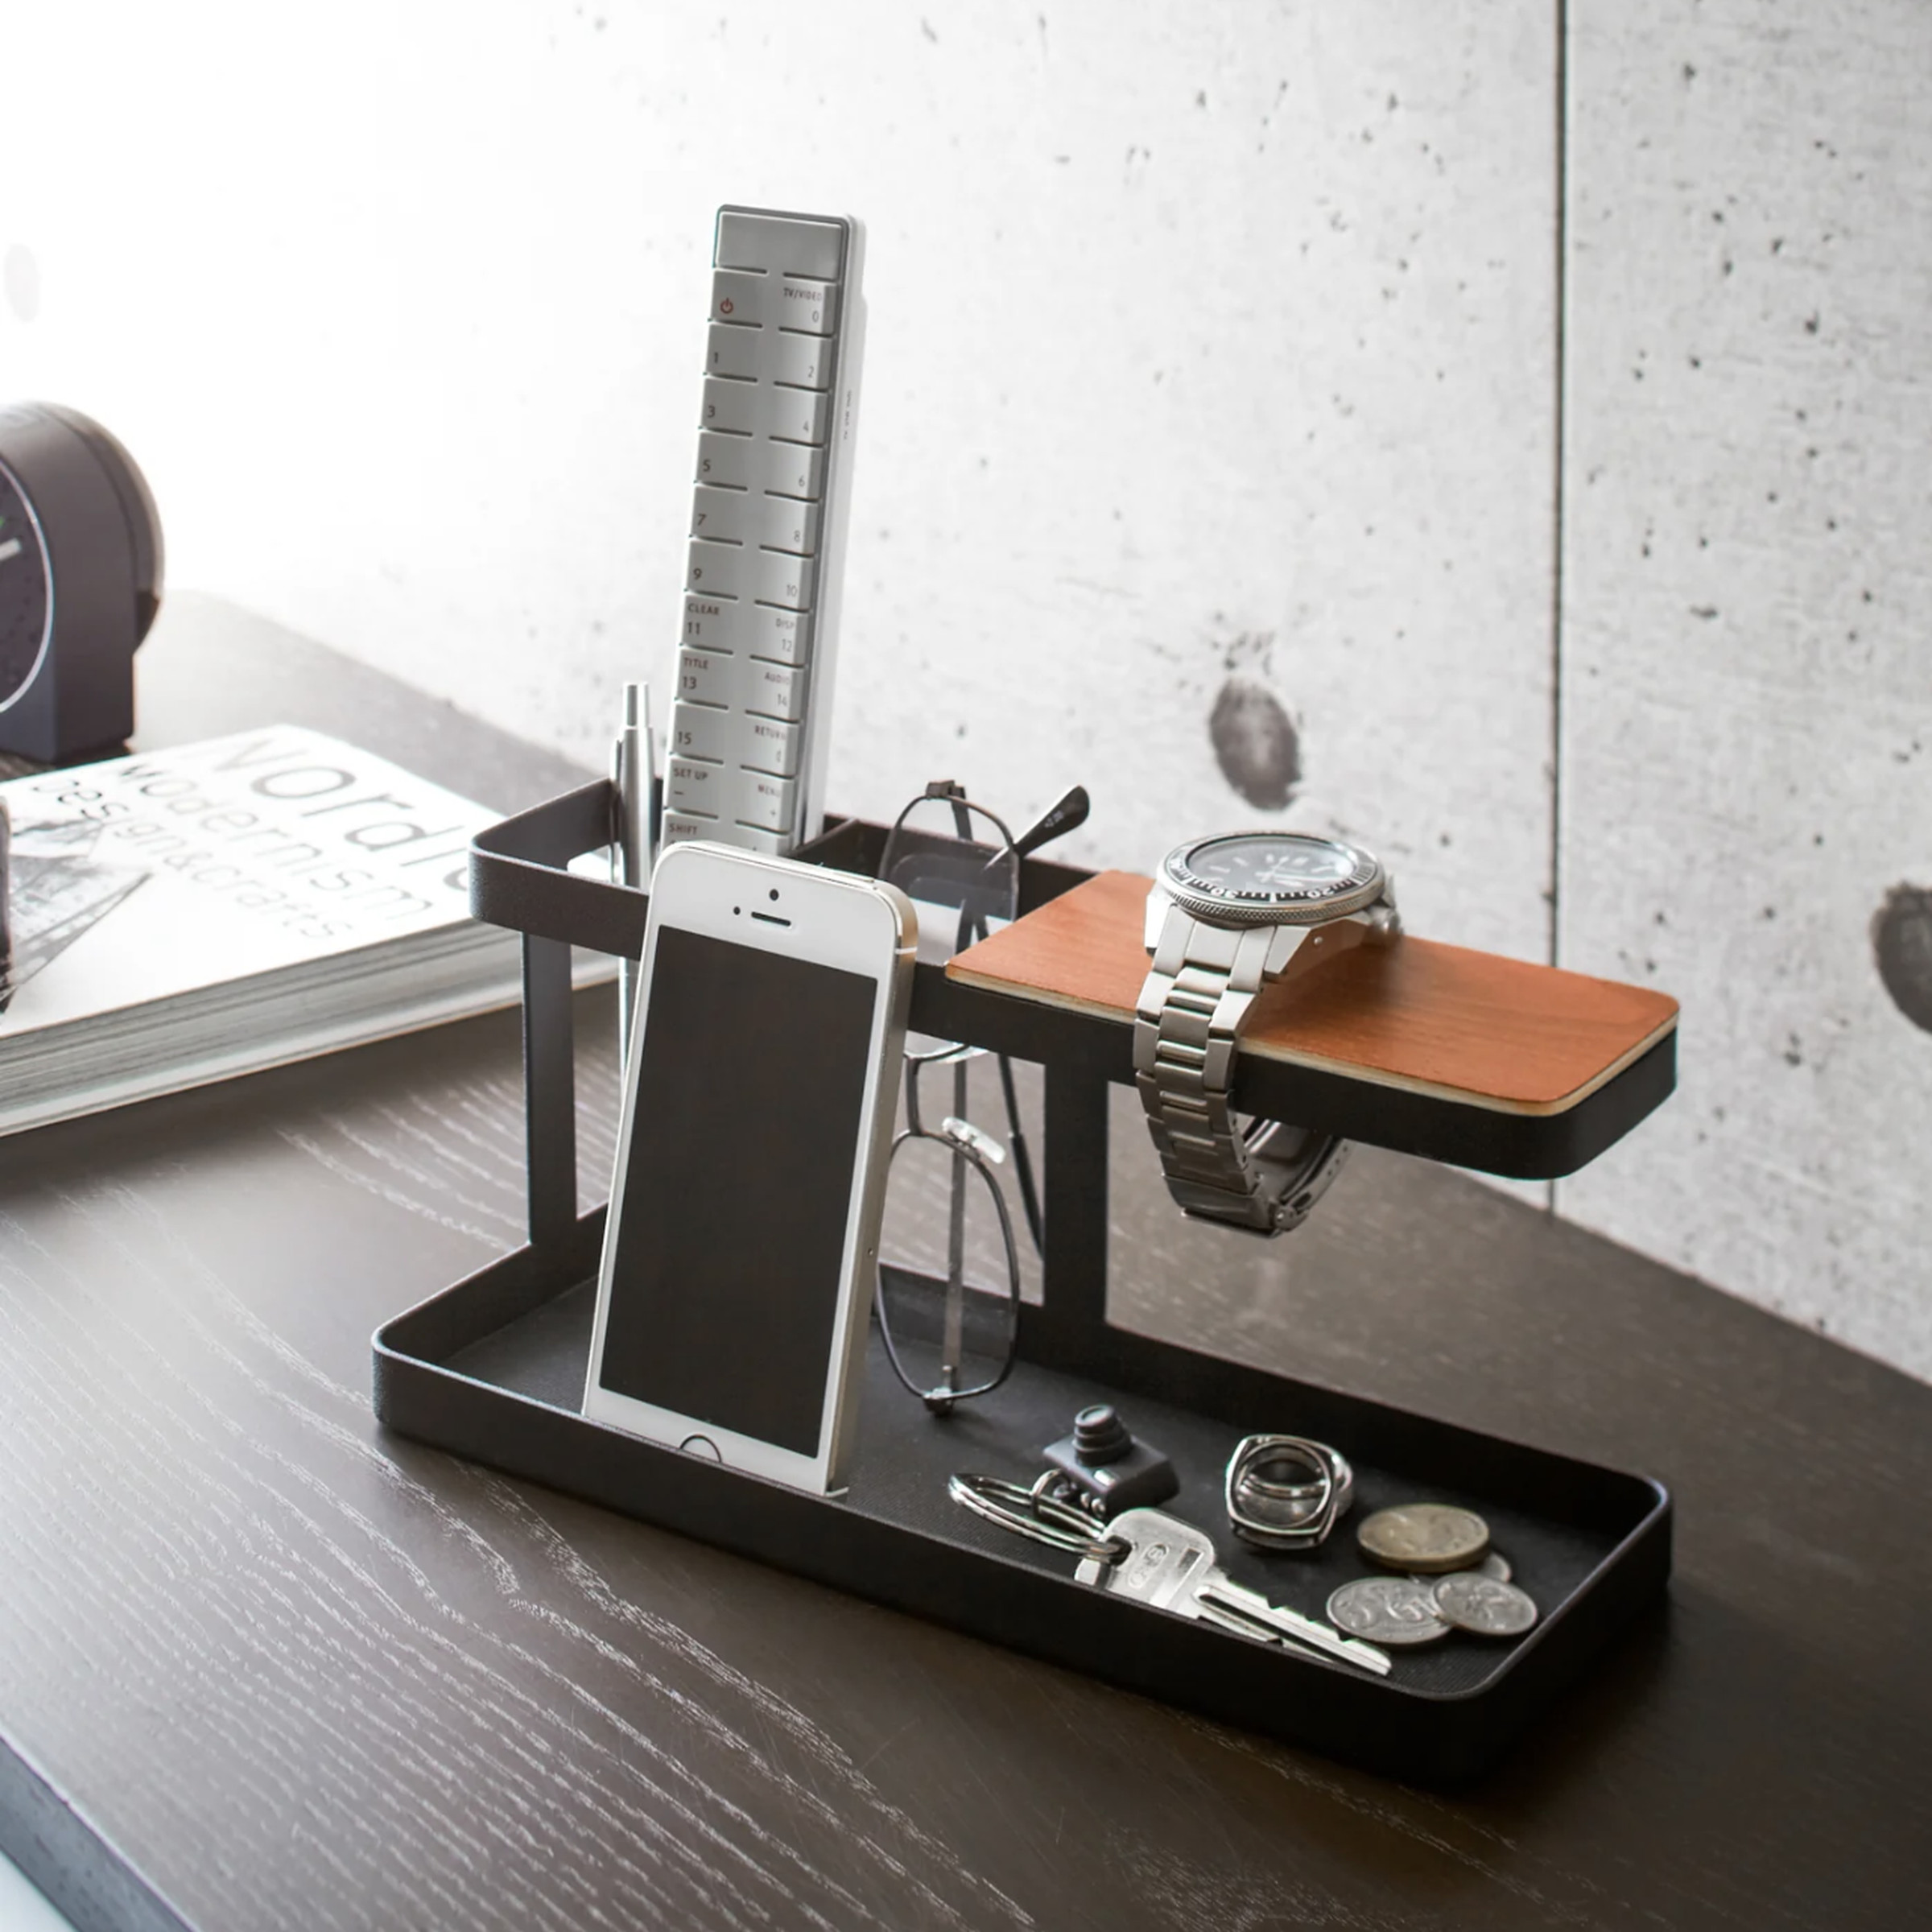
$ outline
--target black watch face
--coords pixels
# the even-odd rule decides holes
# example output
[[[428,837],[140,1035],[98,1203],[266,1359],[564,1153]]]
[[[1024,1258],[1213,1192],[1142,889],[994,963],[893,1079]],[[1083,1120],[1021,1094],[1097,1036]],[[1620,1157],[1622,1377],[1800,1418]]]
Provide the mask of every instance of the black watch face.
[[[1261,907],[1317,904],[1356,894],[1380,880],[1380,865],[1368,854],[1335,841],[1293,833],[1236,834],[1203,840],[1170,860],[1169,869],[1176,882],[1230,902]]]
[[[47,580],[39,531],[10,473],[0,466],[0,707],[11,702],[30,681],[45,646],[48,612]]]

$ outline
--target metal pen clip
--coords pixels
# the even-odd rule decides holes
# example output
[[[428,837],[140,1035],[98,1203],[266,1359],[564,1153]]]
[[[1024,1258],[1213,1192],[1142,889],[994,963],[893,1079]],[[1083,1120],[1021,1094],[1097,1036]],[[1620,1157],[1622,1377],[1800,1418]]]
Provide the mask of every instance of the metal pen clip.
[[[654,865],[655,821],[653,797],[656,762],[647,685],[628,681],[623,687],[622,726],[613,749],[611,775],[614,796],[613,869],[617,881],[635,888],[647,886]],[[626,959],[619,963],[619,1042],[622,1063],[628,1067],[640,963]]]

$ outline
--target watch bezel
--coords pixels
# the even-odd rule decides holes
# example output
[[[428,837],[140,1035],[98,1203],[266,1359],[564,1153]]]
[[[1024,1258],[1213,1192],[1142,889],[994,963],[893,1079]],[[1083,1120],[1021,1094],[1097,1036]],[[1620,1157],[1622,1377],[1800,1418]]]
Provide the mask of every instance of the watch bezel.
[[[1172,899],[1195,916],[1224,925],[1320,925],[1350,915],[1374,904],[1383,894],[1389,875],[1376,856],[1344,840],[1319,835],[1275,829],[1216,833],[1189,840],[1170,850],[1160,864],[1160,882]],[[1204,848],[1247,840],[1293,840],[1319,845],[1344,854],[1350,862],[1349,877],[1330,885],[1232,892],[1192,869],[1189,861]]]

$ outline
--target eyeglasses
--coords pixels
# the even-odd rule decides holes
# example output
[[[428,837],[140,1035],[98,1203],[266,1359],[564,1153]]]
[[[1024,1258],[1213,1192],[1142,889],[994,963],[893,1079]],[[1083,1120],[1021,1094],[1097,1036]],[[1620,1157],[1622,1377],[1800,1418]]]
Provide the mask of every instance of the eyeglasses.
[[[894,1141],[889,1164],[887,1222],[878,1274],[877,1311],[888,1359],[900,1382],[936,1414],[999,1387],[1011,1370],[1022,1301],[1021,1262],[1011,1216],[996,1170],[1010,1158],[1027,1228],[1036,1253],[1043,1238],[1038,1195],[1009,1059],[968,1043],[909,1034],[905,1048],[905,1125]],[[955,782],[937,781],[898,815],[887,840],[878,875],[912,898],[920,914],[922,948],[947,956],[981,940],[1018,916],[1023,856],[1084,820],[1088,795],[1077,786],[1017,840],[1000,816],[971,802]],[[989,1057],[997,1068],[1007,1120],[1005,1146],[968,1118],[971,1063]],[[923,1107],[920,1080],[928,1067],[951,1069],[951,1110],[934,1125]],[[934,1232],[943,1200],[945,1232],[943,1257]]]

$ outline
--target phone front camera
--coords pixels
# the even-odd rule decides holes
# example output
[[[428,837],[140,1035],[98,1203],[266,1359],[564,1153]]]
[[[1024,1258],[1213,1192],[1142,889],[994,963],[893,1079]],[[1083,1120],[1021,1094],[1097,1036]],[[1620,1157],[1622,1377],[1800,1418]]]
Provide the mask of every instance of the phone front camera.
[[[769,898],[773,902],[776,902],[779,897],[779,890],[774,887],[770,889],[769,892]]]
[[[741,914],[741,908],[735,906],[733,909],[734,916],[737,916]]]

